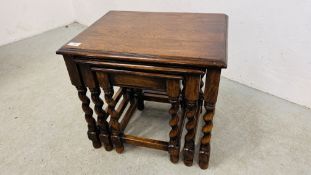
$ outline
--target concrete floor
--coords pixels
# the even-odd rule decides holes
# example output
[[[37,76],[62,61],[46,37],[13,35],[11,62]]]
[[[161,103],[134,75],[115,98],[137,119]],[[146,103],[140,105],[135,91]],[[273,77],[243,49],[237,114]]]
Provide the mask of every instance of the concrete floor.
[[[71,24],[68,28],[62,27],[31,38],[0,47],[0,140],[0,174],[6,175],[13,174],[113,174],[163,174],[167,175],[178,174],[253,174],[271,174],[275,175],[294,174],[311,174],[311,110],[226,79],[222,78],[214,125],[210,166],[208,170],[201,170],[196,163],[191,167],[187,167],[180,161],[177,165],[171,164],[166,152],[126,145],[124,154],[118,155],[115,151],[107,152],[102,148],[94,150],[86,136],[86,125],[75,88],[71,86],[62,57],[54,54],[59,47],[86,27],[76,24]],[[127,132],[136,135],[166,140],[169,129],[168,123],[169,117],[167,113],[168,106],[155,103],[146,103],[146,109],[142,112],[137,112],[128,127]]]

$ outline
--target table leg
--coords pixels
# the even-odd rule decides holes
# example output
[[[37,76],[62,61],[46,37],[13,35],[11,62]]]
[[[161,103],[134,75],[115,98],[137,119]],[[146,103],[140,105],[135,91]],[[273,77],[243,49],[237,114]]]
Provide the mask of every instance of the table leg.
[[[112,141],[116,148],[116,152],[121,153],[125,150],[124,149],[123,143],[120,137],[121,131],[121,129],[119,121],[119,115],[117,111],[115,110],[116,102],[112,99],[114,92],[113,87],[108,88],[110,89],[104,90],[105,95],[105,99],[108,104],[108,113],[110,114],[111,120],[110,118],[111,133],[111,137]]]
[[[171,104],[171,108],[170,108],[169,112],[171,116],[171,120],[169,122],[170,127],[171,125],[171,130],[169,134],[170,139],[168,149],[170,155],[170,159],[172,163],[177,163],[179,159],[180,145],[179,141],[180,139],[178,135],[180,129],[178,124],[179,124],[180,117],[178,115],[179,105],[180,87],[179,80],[167,80],[167,92],[169,100]]]
[[[185,136],[185,141],[183,151],[184,163],[186,166],[190,166],[193,164],[193,160],[195,149],[195,141],[194,143],[196,131],[195,130],[197,123],[196,115],[198,107],[199,94],[200,82],[200,76],[186,76],[185,89],[185,93],[186,109],[185,114],[188,120],[186,124],[187,133]]]
[[[202,113],[203,108],[202,107],[204,100],[204,94],[202,90],[202,89],[204,85],[203,79],[204,75],[201,75],[200,84],[199,100],[198,104],[200,108],[200,113]]]
[[[98,136],[98,132],[95,119],[93,117],[93,111],[90,107],[90,100],[86,95],[87,90],[86,87],[82,86],[76,86],[76,87],[78,91],[78,95],[82,103],[82,108],[85,114],[85,119],[87,123],[88,127],[88,131],[87,132],[88,138],[92,141],[94,149],[95,148],[99,148],[101,147],[101,143]]]
[[[100,97],[100,88],[96,87],[90,89],[91,93],[91,97],[94,104],[95,104],[94,109],[97,115],[97,120],[99,131],[99,137],[100,141],[104,144],[105,149],[108,151],[112,150],[113,148],[110,137],[109,129],[109,125],[107,121],[106,122],[108,115],[103,109],[103,104],[104,104],[103,100]]]
[[[203,169],[207,169],[209,164],[210,151],[210,147],[211,133],[213,125],[213,118],[215,109],[215,105],[217,100],[218,91],[221,71],[217,69],[218,70],[207,70],[206,76],[204,96],[204,107],[206,111],[205,112],[203,116],[203,119],[205,123],[202,129],[203,135],[202,139],[201,137],[201,142],[199,154],[199,166]]]
[[[97,72],[96,74],[99,82],[100,87],[103,89],[105,96],[105,101],[107,102],[108,106],[108,111],[107,111],[110,116],[110,122],[109,122],[111,130],[111,140],[116,149],[116,152],[121,153],[125,150],[124,149],[123,143],[121,137],[121,126],[118,120],[119,120],[120,115],[115,109],[116,103],[117,103],[113,98],[114,93],[113,86],[110,82],[108,74],[104,73]]]
[[[136,89],[136,91],[135,95],[137,99],[137,109],[141,111],[144,109],[144,104],[143,93],[142,89]]]

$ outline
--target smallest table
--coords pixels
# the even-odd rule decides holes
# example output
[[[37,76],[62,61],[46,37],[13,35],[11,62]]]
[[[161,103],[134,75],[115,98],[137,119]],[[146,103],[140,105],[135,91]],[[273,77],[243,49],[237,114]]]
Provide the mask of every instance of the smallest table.
[[[169,151],[172,162],[178,162],[180,138],[183,125],[183,118],[188,118],[185,127],[187,131],[183,151],[184,163],[188,166],[192,166],[195,149],[195,138],[198,120],[204,103],[205,112],[202,116],[205,123],[202,129],[202,135],[199,156],[199,166],[205,170],[208,166],[210,151],[210,143],[213,117],[217,98],[221,69],[227,67],[227,16],[223,14],[166,13],[144,12],[111,11],[81,33],[58,50],[56,54],[63,54],[72,84],[77,88],[88,125],[88,136],[96,149],[103,144],[106,150],[111,150],[114,146],[119,154],[124,150],[123,142]],[[124,134],[123,132],[132,114],[136,108],[143,110],[145,100],[171,103],[169,112],[171,116],[170,125],[169,142],[158,141],[150,139],[144,139]],[[90,105],[90,99],[86,96],[87,88],[91,91],[91,98],[95,105],[94,110],[97,115],[97,122],[93,116],[93,111]],[[105,100],[108,104],[108,108],[103,110],[103,101],[100,97],[100,87],[104,90]],[[130,106],[122,121],[118,121],[128,101]],[[114,95],[113,86],[118,86],[122,89]],[[117,109],[114,108],[122,95],[123,99]],[[180,107],[182,110],[181,117],[177,114]],[[203,79],[205,75],[205,89],[203,90]],[[108,115],[111,119],[107,121]]]

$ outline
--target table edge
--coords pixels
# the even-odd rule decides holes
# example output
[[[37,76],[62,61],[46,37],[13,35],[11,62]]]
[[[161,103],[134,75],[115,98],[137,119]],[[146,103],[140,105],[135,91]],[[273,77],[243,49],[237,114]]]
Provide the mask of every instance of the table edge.
[[[66,55],[84,57],[98,58],[105,59],[105,58],[123,61],[135,62],[156,63],[168,64],[177,65],[186,65],[198,67],[210,67],[227,68],[227,56],[223,57],[225,58],[220,58],[221,60],[212,57],[206,58],[185,57],[181,56],[175,57],[177,56],[155,55],[146,54],[126,53],[122,53],[106,51],[85,50],[70,48],[63,48],[63,47],[56,51],[56,54],[62,55]],[[180,61],[181,58],[184,58],[184,60]],[[202,59],[206,59],[207,60],[202,60]]]

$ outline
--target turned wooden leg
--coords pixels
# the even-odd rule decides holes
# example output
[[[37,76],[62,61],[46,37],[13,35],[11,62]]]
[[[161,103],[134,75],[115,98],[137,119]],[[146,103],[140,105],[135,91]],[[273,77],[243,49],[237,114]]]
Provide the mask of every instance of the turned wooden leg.
[[[186,77],[185,93],[186,109],[185,114],[188,120],[186,124],[186,127],[187,133],[185,136],[185,141],[183,151],[184,164],[187,166],[191,166],[193,164],[193,160],[195,149],[195,137],[196,131],[195,131],[197,123],[196,116],[198,105],[199,96],[200,80],[200,76],[196,76],[194,77]]]
[[[171,108],[170,108],[169,112],[171,116],[171,120],[169,122],[170,127],[171,125],[171,130],[169,134],[170,139],[169,141],[168,150],[170,155],[170,159],[172,163],[177,163],[179,159],[180,145],[178,136],[179,132],[180,129],[178,125],[180,119],[178,115],[179,105],[179,99],[180,93],[179,80],[168,80],[167,85],[167,92],[169,100],[171,104]]]
[[[201,142],[199,154],[199,166],[203,169],[207,169],[209,164],[210,151],[210,147],[211,133],[213,125],[213,118],[215,109],[215,105],[217,100],[218,90],[220,78],[220,70],[208,70],[206,74],[206,82],[204,96],[204,107],[206,111],[205,112],[203,116],[203,119],[205,123],[202,129],[203,135],[202,139],[201,137]]]
[[[87,132],[88,138],[92,141],[94,149],[95,148],[99,148],[101,147],[101,143],[98,136],[98,130],[97,128],[95,119],[92,117],[93,113],[93,111],[90,107],[90,100],[86,95],[87,90],[86,87],[82,86],[77,86],[76,89],[77,87],[79,97],[82,103],[82,108],[85,114],[85,119],[87,123],[88,127],[88,131]]]
[[[121,130],[119,121],[119,115],[117,111],[115,109],[116,103],[113,99],[112,96],[113,98],[114,91],[112,87],[111,87],[108,89],[104,90],[105,95],[105,99],[108,104],[108,113],[110,114],[111,120],[110,118],[111,134],[111,138],[112,142],[115,146],[116,150],[116,152],[121,153],[124,151],[124,147],[121,138],[121,134],[120,130]]]
[[[204,99],[204,94],[202,89],[204,85],[203,79],[204,75],[201,75],[200,86],[199,99],[199,103],[198,104],[200,109],[200,113],[202,113],[203,109],[202,111],[203,108],[202,107]]]
[[[176,163],[178,162],[179,158],[179,153],[180,151],[178,141],[178,137],[179,127],[178,129],[179,118],[178,113],[177,115],[179,108],[179,104],[178,99],[170,99],[171,107],[169,111],[170,115],[171,115],[171,119],[169,122],[169,124],[171,127],[172,128],[169,134],[170,139],[168,149],[169,147],[170,158],[171,162]]]
[[[204,105],[206,111],[203,117],[205,123],[202,129],[203,134],[204,134],[201,140],[201,142],[199,154],[199,165],[202,169],[206,169],[208,168],[210,153],[210,147],[211,133],[213,125],[212,118],[213,120],[214,112],[214,106],[211,106],[205,102]]]
[[[142,111],[144,109],[144,105],[143,92],[141,89],[137,89],[135,95],[137,99],[137,109]]]
[[[116,148],[116,152],[121,153],[123,152],[124,148],[121,138],[121,126],[118,120],[119,120],[119,113],[115,110],[116,102],[113,98],[114,93],[113,86],[110,82],[111,82],[109,79],[109,75],[105,73],[97,72],[96,71],[96,75],[99,81],[98,81],[100,86],[103,90],[105,95],[105,101],[106,101],[108,105],[108,109],[107,111],[110,116],[110,121],[109,121],[111,132],[111,139],[112,143],[115,147]]]
[[[106,122],[108,115],[103,109],[103,101],[100,97],[100,88],[97,87],[95,88],[90,89],[91,93],[91,97],[94,104],[95,104],[94,109],[97,115],[97,120],[99,131],[99,138],[101,142],[102,143],[103,143],[106,150],[109,151],[113,149],[113,148],[110,137],[109,129],[109,125],[107,121]]]
[[[185,142],[183,151],[184,161],[185,165],[190,166],[193,164],[193,160],[195,148],[194,140],[195,138],[195,126],[197,121],[196,120],[195,115],[198,107],[197,102],[186,102],[186,114],[185,114],[188,120],[186,127],[187,133],[185,137]]]

